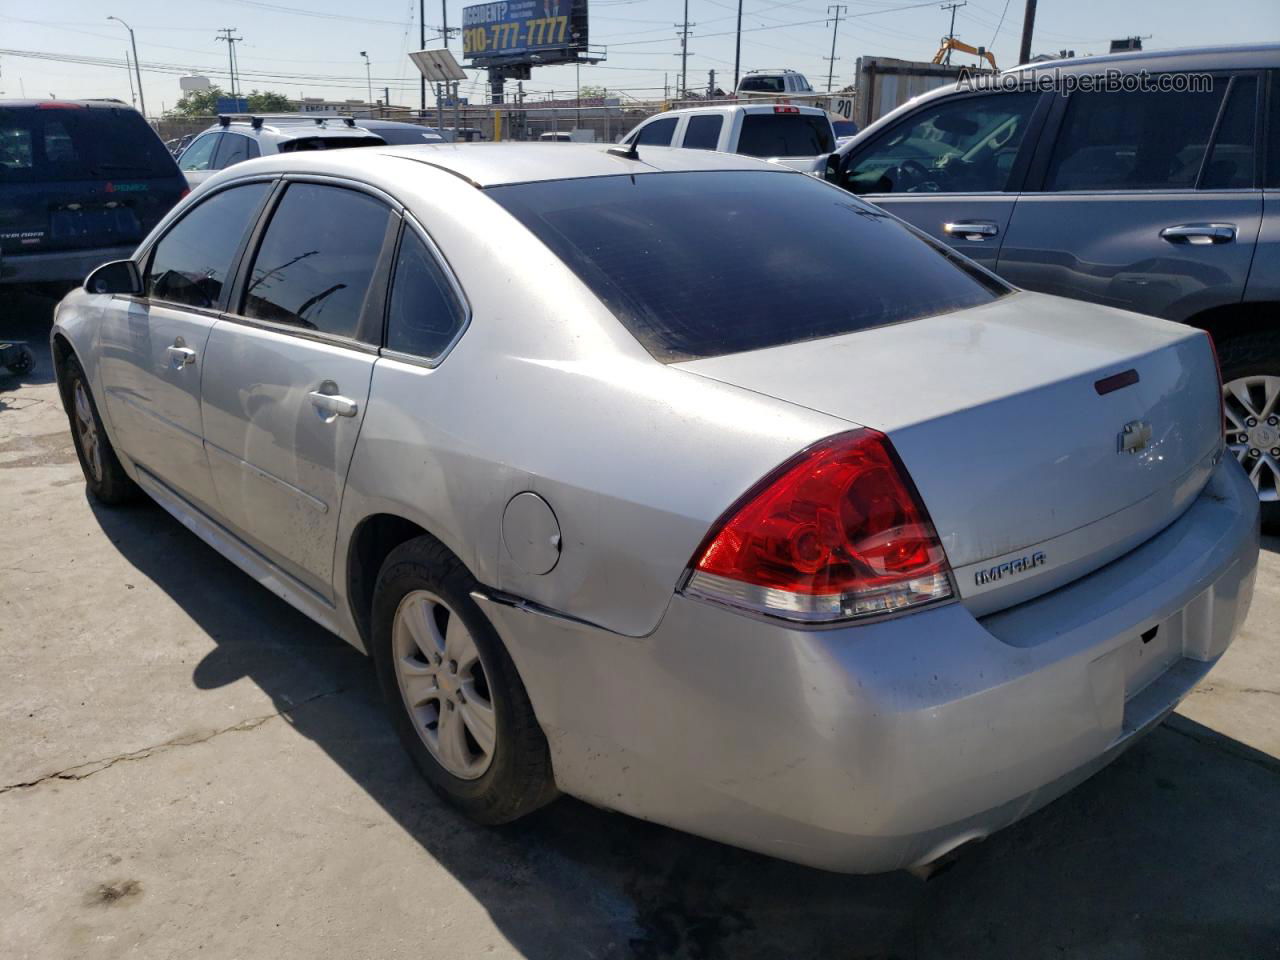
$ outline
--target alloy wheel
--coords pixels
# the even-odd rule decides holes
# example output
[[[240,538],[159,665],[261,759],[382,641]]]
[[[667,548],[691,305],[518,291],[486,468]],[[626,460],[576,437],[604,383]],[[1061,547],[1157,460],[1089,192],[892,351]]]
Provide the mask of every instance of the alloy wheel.
[[[74,388],[74,408],[76,432],[83,455],[96,482],[101,482],[103,478],[101,444],[96,421],[88,395],[82,380],[76,380]]]
[[[1227,445],[1244,467],[1263,502],[1280,501],[1280,376],[1258,375],[1237,378],[1226,382],[1223,387]]]
[[[461,617],[446,603],[430,591],[416,590],[407,594],[398,605],[392,627],[392,650],[398,686],[416,732],[434,759],[449,773],[461,779],[474,780],[486,773],[493,760],[497,737],[494,707],[486,670],[475,641]]]

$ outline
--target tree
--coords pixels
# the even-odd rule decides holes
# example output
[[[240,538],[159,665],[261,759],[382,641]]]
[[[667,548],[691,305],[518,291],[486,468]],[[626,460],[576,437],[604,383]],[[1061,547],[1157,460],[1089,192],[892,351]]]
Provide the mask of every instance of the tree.
[[[172,109],[168,111],[168,116],[181,117],[211,117],[217,114],[217,100],[228,95],[216,85],[204,90],[191,91],[179,100]]]
[[[606,94],[606,88],[598,85],[581,85],[579,94],[582,99],[604,98]]]
[[[288,112],[293,108],[289,99],[283,94],[268,91],[260,92],[255,89],[248,94],[247,99],[249,111],[254,113],[281,112]]]
[[[167,114],[173,117],[210,117],[218,114],[217,100],[230,96],[223,89],[215,85],[205,90],[189,92]],[[263,92],[255,89],[243,98],[247,100],[247,109],[251,112],[263,113],[268,112],[286,112],[292,109],[291,103],[285,95],[268,91]]]

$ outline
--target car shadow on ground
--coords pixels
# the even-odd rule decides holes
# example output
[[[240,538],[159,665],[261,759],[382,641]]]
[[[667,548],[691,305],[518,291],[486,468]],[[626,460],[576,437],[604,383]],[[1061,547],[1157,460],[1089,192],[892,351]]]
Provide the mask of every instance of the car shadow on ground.
[[[21,373],[14,373],[0,365],[0,412],[21,407],[25,401],[10,395],[23,386],[52,383],[54,376],[48,342],[53,310],[57,302],[53,297],[29,292],[24,289],[0,287],[0,342],[24,341],[34,354],[34,364],[31,370]]]
[[[903,873],[870,877],[838,876],[769,859],[563,799],[517,824],[495,829],[472,826],[437,800],[415,773],[385,720],[369,661],[245,577],[156,506],[112,510],[93,506],[100,527],[126,558],[174,599],[218,644],[194,669],[193,686],[206,691],[247,677],[269,695],[294,729],[321,749],[484,906],[503,935],[527,957],[748,958],[1082,957],[1180,958],[1275,956],[1280,939],[1280,761],[1182,718],[1175,718],[1066,798],[974,847],[945,872],[925,883]]]

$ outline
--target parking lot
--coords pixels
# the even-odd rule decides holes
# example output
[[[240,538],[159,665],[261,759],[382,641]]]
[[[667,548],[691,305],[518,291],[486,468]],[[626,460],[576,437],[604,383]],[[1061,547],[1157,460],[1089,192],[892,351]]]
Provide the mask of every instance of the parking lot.
[[[826,874],[721,846],[565,799],[510,828],[479,829],[437,801],[412,769],[379,706],[373,675],[364,658],[244,576],[153,504],[109,511],[88,502],[44,346],[51,302],[28,297],[6,308],[6,329],[36,342],[39,366],[21,379],[0,371],[0,730],[0,942],[10,958],[185,957],[478,957],[899,958],[932,957],[1280,957],[1280,542],[1266,542],[1250,621],[1226,657],[1169,722],[1080,789],[970,851],[928,883],[905,874],[859,877]]]

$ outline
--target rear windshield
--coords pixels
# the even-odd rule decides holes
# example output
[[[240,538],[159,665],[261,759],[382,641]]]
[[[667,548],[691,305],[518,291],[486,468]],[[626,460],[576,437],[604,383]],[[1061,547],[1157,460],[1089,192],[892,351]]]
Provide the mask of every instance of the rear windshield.
[[[785,86],[783,77],[779,76],[760,76],[743,78],[739,86],[739,91],[772,92],[784,92]]]
[[[829,119],[822,115],[789,113],[747,113],[743,118],[737,153],[758,157],[807,157],[831,152],[835,146]]]
[[[278,145],[278,149],[281,153],[341,149],[359,147],[382,146],[386,143],[381,137],[373,135],[356,137],[304,137],[282,142]]]
[[[669,362],[723,355],[862,330],[988,303],[1011,289],[940,244],[927,240],[884,212],[840,190],[803,174],[743,171],[644,174],[506,185],[485,191],[558,255],[658,361]]]
[[[125,178],[141,179],[179,176],[175,163],[159,138],[138,113],[130,109],[111,109],[68,106],[55,108],[23,107],[0,107],[0,182],[64,181]]]

